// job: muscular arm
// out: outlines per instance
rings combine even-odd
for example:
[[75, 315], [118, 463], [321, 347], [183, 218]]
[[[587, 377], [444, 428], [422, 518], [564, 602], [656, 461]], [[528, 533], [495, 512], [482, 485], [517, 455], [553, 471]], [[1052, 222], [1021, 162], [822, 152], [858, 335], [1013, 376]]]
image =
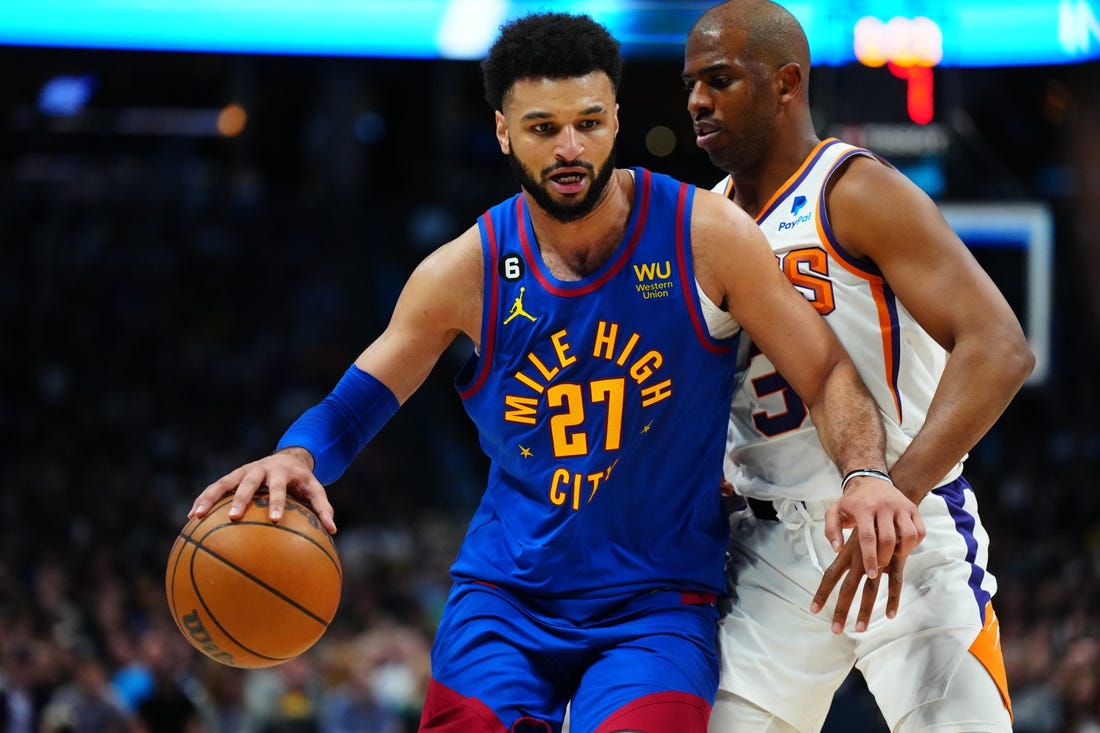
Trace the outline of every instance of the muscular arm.
[[943, 218], [933, 201], [900, 173], [869, 158], [860, 157], [853, 160], [828, 195], [828, 209], [833, 231], [849, 254], [874, 260], [900, 301], [924, 329], [951, 355], [921, 430], [890, 471], [897, 486], [917, 504], [980, 439], [997, 420], [1033, 369], [1034, 361], [1017, 318], [998, 289]]
[[859, 468], [885, 468], [884, 458], [885, 436], [877, 407], [843, 348], [830, 329], [804, 297], [795, 290], [781, 272], [761, 231], [747, 215], [721, 198], [707, 192], [697, 192], [692, 230], [696, 263], [701, 283], [714, 302], [723, 304], [808, 406], [825, 448], [842, 473]]

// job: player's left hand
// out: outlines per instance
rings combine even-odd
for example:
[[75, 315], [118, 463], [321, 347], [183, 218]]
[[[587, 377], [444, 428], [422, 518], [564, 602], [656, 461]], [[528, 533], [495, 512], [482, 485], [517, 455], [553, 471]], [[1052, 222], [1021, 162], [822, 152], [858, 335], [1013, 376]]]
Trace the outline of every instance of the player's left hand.
[[886, 614], [889, 619], [896, 615], [899, 606], [904, 568], [907, 556], [895, 552], [886, 566], [873, 578], [865, 575], [858, 536], [853, 533], [843, 547], [837, 557], [824, 572], [822, 580], [811, 603], [811, 612], [816, 614], [822, 609], [839, 581], [840, 585], [833, 613], [832, 631], [837, 634], [842, 633], [847, 621], [852, 603], [860, 586], [860, 581], [864, 580], [860, 605], [855, 624], [856, 632], [866, 631], [877, 596], [882, 575], [886, 573], [888, 584]]
[[[862, 579], [866, 577], [856, 624], [856, 631], [864, 631], [867, 627], [878, 591], [881, 570], [885, 569], [888, 579], [887, 618], [893, 618], [899, 606], [904, 565], [908, 555], [924, 538], [926, 531], [917, 506], [890, 483], [871, 477], [859, 477], [835, 504], [826, 512], [825, 533], [838, 552], [838, 556], [825, 572], [811, 604], [811, 613], [819, 612], [838, 582], [843, 578], [835, 607], [832, 626], [834, 633], [842, 633], [853, 600]], [[855, 529], [847, 541], [843, 542], [843, 531], [846, 527]]]

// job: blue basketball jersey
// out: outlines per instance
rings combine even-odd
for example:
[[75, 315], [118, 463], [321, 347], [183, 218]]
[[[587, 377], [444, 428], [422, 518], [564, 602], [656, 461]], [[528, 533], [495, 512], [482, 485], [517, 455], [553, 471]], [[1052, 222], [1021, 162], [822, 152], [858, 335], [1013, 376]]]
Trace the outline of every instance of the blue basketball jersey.
[[599, 270], [579, 281], [559, 281], [543, 263], [522, 193], [487, 211], [479, 220], [485, 267], [483, 322], [479, 349], [459, 375], [456, 384], [490, 461], [488, 484], [452, 570], [455, 579], [484, 581], [516, 591], [550, 597], [581, 594], [604, 598], [662, 587], [717, 593], [724, 589], [723, 560], [729, 527], [720, 505], [719, 486], [733, 380], [735, 338], [718, 340], [708, 334], [693, 272], [690, 224], [694, 187], [638, 167], [634, 169], [635, 195], [627, 231], [612, 257]]

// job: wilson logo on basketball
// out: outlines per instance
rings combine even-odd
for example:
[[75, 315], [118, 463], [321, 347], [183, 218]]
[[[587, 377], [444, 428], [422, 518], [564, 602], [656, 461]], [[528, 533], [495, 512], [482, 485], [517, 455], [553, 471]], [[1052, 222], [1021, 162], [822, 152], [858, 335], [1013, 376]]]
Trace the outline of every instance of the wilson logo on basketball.
[[220, 649], [214, 642], [212, 637], [203, 624], [198, 614], [197, 609], [193, 609], [190, 613], [184, 615], [181, 620], [184, 627], [193, 644], [205, 654], [211, 658], [229, 665], [233, 665], [233, 655]]

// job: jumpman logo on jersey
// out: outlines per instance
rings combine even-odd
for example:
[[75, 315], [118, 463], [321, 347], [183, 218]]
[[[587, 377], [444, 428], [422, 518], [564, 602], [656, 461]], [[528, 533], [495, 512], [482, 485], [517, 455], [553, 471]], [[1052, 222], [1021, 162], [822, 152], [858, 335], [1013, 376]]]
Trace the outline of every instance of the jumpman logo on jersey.
[[507, 324], [517, 316], [521, 315], [533, 322], [536, 321], [536, 317], [526, 312], [523, 307], [522, 301], [525, 287], [521, 287], [519, 295], [515, 298], [508, 317], [503, 321], [502, 325]]

